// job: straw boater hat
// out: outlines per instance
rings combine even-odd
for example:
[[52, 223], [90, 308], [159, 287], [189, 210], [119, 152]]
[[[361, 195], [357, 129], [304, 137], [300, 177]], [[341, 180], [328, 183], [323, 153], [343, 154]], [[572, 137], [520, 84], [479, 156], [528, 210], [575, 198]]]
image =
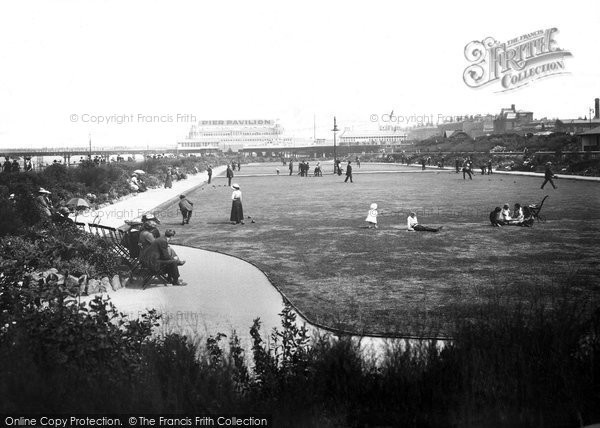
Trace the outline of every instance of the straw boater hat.
[[237, 184], [233, 184], [231, 187], [234, 189], [239, 190], [240, 188], [239, 184], [235, 183]]
[[378, 205], [375, 203], [373, 203], [369, 206], [371, 207], [369, 208], [374, 210], [378, 208]]
[[52, 193], [48, 191], [42, 187], [40, 187], [38, 191], [38, 193], [50, 194]]

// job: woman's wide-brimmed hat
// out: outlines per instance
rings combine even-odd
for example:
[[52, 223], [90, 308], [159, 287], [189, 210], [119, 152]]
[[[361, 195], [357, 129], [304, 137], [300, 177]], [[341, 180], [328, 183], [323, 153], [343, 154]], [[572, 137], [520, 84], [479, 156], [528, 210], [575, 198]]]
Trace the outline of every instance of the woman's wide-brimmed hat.
[[373, 203], [370, 205], [370, 209], [377, 209], [378, 207], [377, 203]]
[[38, 193], [50, 194], [52, 193], [48, 191], [42, 187], [40, 187], [38, 191]]
[[148, 214], [144, 214], [141, 219], [143, 223], [144, 222], [149, 222], [151, 221], [156, 223], [159, 224], [161, 223], [159, 219], [153, 214], [151, 213], [146, 213]]
[[233, 184], [231, 187], [234, 189], [239, 190], [240, 188], [239, 184]]

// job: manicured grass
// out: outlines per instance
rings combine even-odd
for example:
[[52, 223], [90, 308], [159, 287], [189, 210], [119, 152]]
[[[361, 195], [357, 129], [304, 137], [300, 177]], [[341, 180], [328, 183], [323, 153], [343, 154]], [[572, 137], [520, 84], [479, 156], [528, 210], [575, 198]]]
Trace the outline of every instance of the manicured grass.
[[[181, 226], [176, 204], [162, 212], [163, 226], [177, 229], [174, 243], [219, 251], [240, 257], [257, 265], [311, 321], [360, 333], [431, 334], [451, 334], [455, 321], [469, 317], [469, 311], [480, 304], [492, 301], [505, 305], [543, 299], [551, 306], [564, 293], [589, 296], [591, 304], [598, 302], [600, 278], [598, 241], [600, 237], [600, 184], [557, 179], [558, 189], [539, 189], [542, 179], [498, 174], [487, 176], [475, 175], [473, 180], [465, 180], [451, 169], [421, 172], [420, 168], [363, 164], [361, 169], [355, 167], [354, 184], [343, 183], [344, 176], [332, 176], [330, 164], [324, 164], [324, 178], [288, 176], [287, 166], [275, 164], [243, 165], [233, 181], [241, 185], [245, 215], [253, 217], [242, 226], [228, 223], [232, 191], [221, 177], [189, 194], [195, 208], [191, 225]], [[548, 221], [529, 228], [511, 227], [491, 228], [487, 216], [494, 206], [535, 203], [550, 194], [542, 210]], [[406, 232], [406, 216], [410, 210], [416, 211], [421, 224], [445, 226], [440, 233]], [[372, 201], [379, 204], [379, 230], [366, 229], [364, 220]], [[278, 166], [281, 175], [251, 177], [247, 174], [273, 174]]]

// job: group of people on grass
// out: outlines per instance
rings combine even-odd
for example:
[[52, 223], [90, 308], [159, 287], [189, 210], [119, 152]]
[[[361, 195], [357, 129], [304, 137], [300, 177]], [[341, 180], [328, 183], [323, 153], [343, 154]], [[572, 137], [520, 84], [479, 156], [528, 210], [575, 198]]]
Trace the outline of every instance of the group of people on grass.
[[527, 207], [523, 208], [519, 203], [515, 203], [513, 211], [511, 213], [509, 204], [504, 204], [502, 208], [496, 207], [489, 215], [490, 224], [495, 227], [499, 227], [509, 225], [530, 227], [534, 221], [531, 211]]
[[[441, 230], [443, 226], [438, 227], [434, 227], [424, 226], [419, 223], [415, 212], [411, 211], [407, 218], [407, 231], [418, 231], [437, 232]], [[378, 203], [372, 203], [368, 212], [367, 218], [365, 220], [369, 229], [373, 228], [378, 230], [377, 219], [379, 214], [378, 209]]]
[[[466, 179], [467, 174], [472, 181], [473, 171], [473, 162], [470, 157], [466, 157], [461, 164], [461, 160], [458, 158], [455, 159], [455, 165], [456, 173], [460, 173], [462, 164], [463, 179]], [[481, 175], [489, 174], [488, 175], [492, 174], [492, 161], [490, 158], [487, 163], [483, 162], [480, 165]], [[423, 165], [423, 169], [425, 168]]]
[[[304, 160], [298, 162], [298, 171], [297, 175], [299, 175], [302, 177], [309, 177], [310, 166], [309, 162]], [[322, 169], [319, 160], [314, 168], [313, 175], [315, 177], [322, 177]], [[291, 176], [294, 170], [294, 161], [290, 159], [288, 166], [289, 174]], [[279, 168], [276, 168], [277, 174], [279, 176]]]

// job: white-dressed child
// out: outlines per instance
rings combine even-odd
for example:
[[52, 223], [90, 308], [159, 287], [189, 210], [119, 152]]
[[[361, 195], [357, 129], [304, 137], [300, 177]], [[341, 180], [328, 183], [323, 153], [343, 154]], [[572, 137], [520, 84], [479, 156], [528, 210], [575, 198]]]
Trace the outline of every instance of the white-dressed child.
[[378, 205], [376, 203], [372, 203], [370, 206], [370, 211], [369, 209], [368, 215], [365, 221], [368, 223], [368, 228], [373, 228], [377, 229], [378, 228], [377, 223], [378, 210], [377, 212]]

